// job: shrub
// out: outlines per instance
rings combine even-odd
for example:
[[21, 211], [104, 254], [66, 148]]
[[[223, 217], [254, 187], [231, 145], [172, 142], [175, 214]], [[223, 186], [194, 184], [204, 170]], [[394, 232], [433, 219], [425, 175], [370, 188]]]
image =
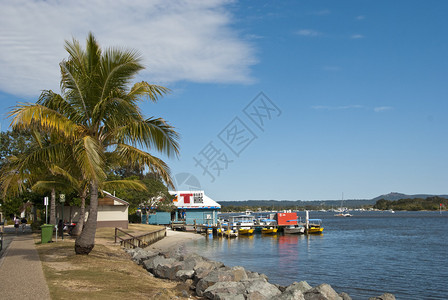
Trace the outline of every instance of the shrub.
[[136, 213], [132, 213], [134, 214], [130, 214], [128, 218], [130, 223], [141, 223], [141, 216]]

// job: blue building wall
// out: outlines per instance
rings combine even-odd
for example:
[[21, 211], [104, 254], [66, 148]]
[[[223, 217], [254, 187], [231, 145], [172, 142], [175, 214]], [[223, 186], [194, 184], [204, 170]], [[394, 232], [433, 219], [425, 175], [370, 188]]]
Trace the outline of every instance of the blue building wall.
[[[179, 210], [179, 213], [176, 213], [174, 221], [185, 221], [187, 225], [193, 225], [196, 220], [196, 224], [216, 224], [218, 219], [218, 209], [185, 209], [185, 210]], [[148, 224], [146, 221], [147, 214], [142, 214], [142, 224], [161, 225], [167, 225], [171, 223], [171, 213], [167, 212], [157, 212], [156, 214], [152, 214], [148, 215]], [[183, 216], [182, 212], [184, 211], [185, 213]]]
[[[142, 224], [161, 225], [169, 225], [171, 222], [171, 214], [168, 212], [157, 212], [156, 214], [152, 214], [146, 215], [147, 214], [142, 214]], [[148, 218], [148, 223], [146, 220], [147, 216]]]
[[185, 212], [185, 220], [187, 225], [193, 225], [196, 220], [196, 224], [208, 224], [212, 225], [217, 223], [217, 215], [218, 213], [216, 209], [186, 209]]

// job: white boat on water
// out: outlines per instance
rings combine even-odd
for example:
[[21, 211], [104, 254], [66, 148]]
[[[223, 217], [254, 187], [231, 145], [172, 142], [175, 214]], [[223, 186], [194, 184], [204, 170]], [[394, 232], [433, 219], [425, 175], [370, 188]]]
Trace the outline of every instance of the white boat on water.
[[341, 207], [337, 210], [336, 211], [336, 212], [340, 212], [334, 215], [336, 217], [351, 217], [353, 216], [349, 213], [347, 208], [343, 207], [344, 196], [343, 192], [342, 194]]
[[302, 225], [289, 225], [285, 227], [284, 228], [284, 232], [288, 234], [304, 234], [305, 232], [305, 227]]
[[230, 223], [235, 226], [238, 227], [238, 233], [241, 235], [249, 235], [253, 234], [255, 229], [254, 226], [254, 216], [250, 215], [246, 210], [246, 214], [237, 216], [233, 216], [229, 218]]
[[336, 214], [333, 216], [340, 217], [352, 217], [352, 214], [351, 214], [347, 212], [342, 212], [338, 214]]

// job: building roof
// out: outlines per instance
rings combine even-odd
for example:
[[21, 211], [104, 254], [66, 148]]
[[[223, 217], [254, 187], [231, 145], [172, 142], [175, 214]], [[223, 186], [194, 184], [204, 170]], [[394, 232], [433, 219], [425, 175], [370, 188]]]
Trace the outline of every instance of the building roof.
[[[102, 197], [98, 199], [99, 203], [97, 204], [102, 205], [108, 205], [112, 206], [117, 205], [122, 205], [129, 206], [129, 203], [126, 201], [122, 199], [115, 196], [108, 192], [103, 190], [104, 197]], [[112, 201], [107, 201], [107, 199], [109, 199]], [[103, 199], [102, 201], [99, 199]]]
[[221, 205], [206, 195], [205, 195], [204, 191], [169, 191], [170, 194], [175, 196], [173, 202], [176, 207], [182, 209], [220, 209]]

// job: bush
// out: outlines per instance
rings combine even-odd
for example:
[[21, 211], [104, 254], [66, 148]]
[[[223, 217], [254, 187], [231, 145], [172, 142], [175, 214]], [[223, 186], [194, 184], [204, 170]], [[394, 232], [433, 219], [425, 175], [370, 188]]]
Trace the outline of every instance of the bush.
[[134, 214], [130, 214], [128, 217], [130, 223], [141, 223], [141, 216], [136, 213], [132, 213]]
[[39, 227], [43, 224], [42, 223], [41, 221], [35, 221], [30, 224], [32, 225], [30, 225], [33, 232], [39, 231], [41, 228]]

